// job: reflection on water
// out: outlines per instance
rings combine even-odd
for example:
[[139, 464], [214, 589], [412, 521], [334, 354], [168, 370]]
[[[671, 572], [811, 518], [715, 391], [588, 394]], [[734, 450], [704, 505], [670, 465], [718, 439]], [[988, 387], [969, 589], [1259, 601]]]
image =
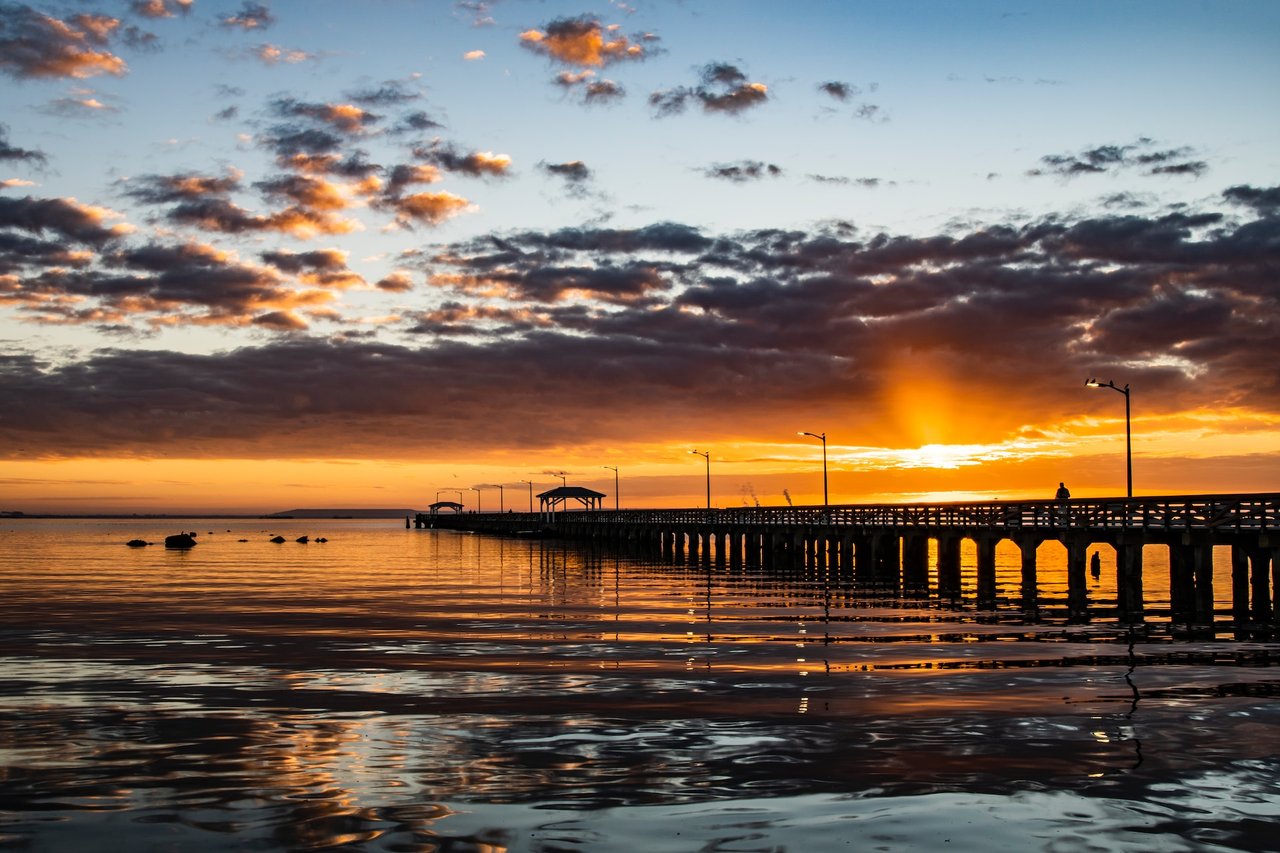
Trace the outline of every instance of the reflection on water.
[[[173, 523], [5, 521], [0, 529], [0, 847], [53, 850], [192, 849], [560, 850], [1091, 849], [1127, 850], [1272, 849], [1280, 805], [1280, 714], [1275, 643], [1175, 639], [1159, 616], [1135, 632], [1105, 617], [1080, 626], [1056, 618], [1026, 624], [1013, 608], [994, 615], [754, 573], [658, 564], [555, 542], [506, 540], [353, 521], [203, 521], [191, 552], [123, 547], [128, 538], [161, 541]], [[1043, 555], [1042, 595], [1052, 600], [1061, 572]], [[1090, 593], [1104, 605], [1108, 596], [1104, 577]], [[1159, 598], [1158, 568], [1145, 585]], [[303, 533], [330, 541], [300, 545]]]

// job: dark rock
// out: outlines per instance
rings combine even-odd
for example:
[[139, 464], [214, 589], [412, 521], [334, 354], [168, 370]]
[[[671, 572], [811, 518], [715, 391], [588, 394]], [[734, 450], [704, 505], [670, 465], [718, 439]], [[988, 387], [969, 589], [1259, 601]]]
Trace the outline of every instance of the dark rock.
[[323, 537], [318, 537], [315, 541], [319, 543], [324, 543], [328, 541], [327, 538]]
[[239, 539], [238, 542], [243, 543], [250, 541], [247, 539]]
[[282, 536], [278, 535], [274, 537], [269, 541], [276, 543], [282, 543], [287, 540]]
[[309, 537], [305, 535], [297, 538], [295, 541], [301, 544], [307, 544], [309, 541]]
[[165, 537], [165, 547], [175, 549], [185, 549], [193, 547], [197, 544], [193, 535], [186, 533], [172, 535]]
[[129, 540], [126, 545], [130, 547], [144, 547], [149, 545], [150, 543], [144, 540], [138, 539]]

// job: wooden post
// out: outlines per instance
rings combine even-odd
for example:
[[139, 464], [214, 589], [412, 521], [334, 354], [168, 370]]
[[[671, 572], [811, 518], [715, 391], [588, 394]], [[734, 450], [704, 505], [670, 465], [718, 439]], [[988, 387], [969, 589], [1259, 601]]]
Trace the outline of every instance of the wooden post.
[[1072, 534], [1067, 540], [1068, 620], [1084, 622], [1089, 620], [1088, 605], [1087, 574], [1086, 562], [1088, 541], [1081, 536]]
[[938, 578], [937, 585], [939, 598], [957, 601], [961, 595], [961, 537], [952, 535], [942, 535], [937, 538], [937, 566]]
[[988, 536], [978, 536], [976, 540], [977, 575], [976, 579], [977, 607], [981, 610], [995, 610], [996, 594], [995, 552], [998, 539]]
[[1258, 544], [1249, 549], [1249, 556], [1251, 567], [1251, 616], [1254, 622], [1261, 625], [1271, 620], [1272, 612], [1269, 572], [1271, 558], [1270, 551]]
[[1215, 619], [1215, 602], [1213, 584], [1213, 546], [1211, 540], [1203, 539], [1193, 546], [1193, 566], [1195, 594], [1193, 620], [1197, 625], [1212, 626]]
[[925, 534], [916, 532], [908, 535], [903, 539], [903, 584], [905, 589], [916, 592], [927, 592], [929, 580], [928, 573], [928, 538]]
[[1117, 600], [1118, 618], [1124, 623], [1141, 623], [1144, 619], [1143, 585], [1142, 580], [1143, 562], [1142, 545], [1140, 541], [1117, 544]]
[[1037, 551], [1040, 542], [1038, 538], [1022, 536], [1014, 540], [1021, 553], [1021, 605], [1024, 613], [1029, 619], [1038, 616]]
[[1242, 544], [1234, 543], [1231, 548], [1232, 615], [1235, 626], [1240, 629], [1245, 626], [1249, 619], [1249, 596], [1250, 590], [1249, 577], [1248, 552]]

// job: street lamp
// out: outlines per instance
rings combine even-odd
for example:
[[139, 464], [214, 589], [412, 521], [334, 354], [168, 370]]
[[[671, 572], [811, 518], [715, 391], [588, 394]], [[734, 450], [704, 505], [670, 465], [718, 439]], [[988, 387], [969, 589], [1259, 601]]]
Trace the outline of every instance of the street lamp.
[[618, 468], [615, 466], [604, 465], [603, 468], [611, 470], [615, 473], [615, 511], [619, 510], [619, 479]]
[[827, 460], [826, 445], [826, 433], [817, 434], [810, 432], [801, 431], [797, 435], [813, 437], [818, 439], [822, 442], [823, 464], [824, 507], [829, 506], [828, 489]]
[[504, 488], [502, 484], [495, 484], [499, 490], [500, 494], [500, 512], [504, 512]]
[[711, 509], [710, 469], [710, 456], [709, 451], [704, 451], [690, 450], [691, 454], [703, 456], [706, 461], [706, 492], [707, 510]]
[[524, 480], [520, 481], [528, 485], [529, 499], [529, 512], [532, 513], [533, 511], [533, 485], [532, 481]]
[[1103, 387], [1110, 388], [1124, 395], [1125, 399], [1126, 441], [1127, 496], [1132, 498], [1133, 493], [1131, 434], [1131, 420], [1130, 387], [1127, 383], [1123, 388], [1119, 387], [1111, 380], [1105, 383], [1101, 383], [1091, 377], [1085, 384], [1089, 387]]
[[476, 511], [477, 513], [481, 512], [481, 492], [479, 488], [475, 487], [469, 487], [471, 491], [475, 491], [477, 495], [477, 507]]

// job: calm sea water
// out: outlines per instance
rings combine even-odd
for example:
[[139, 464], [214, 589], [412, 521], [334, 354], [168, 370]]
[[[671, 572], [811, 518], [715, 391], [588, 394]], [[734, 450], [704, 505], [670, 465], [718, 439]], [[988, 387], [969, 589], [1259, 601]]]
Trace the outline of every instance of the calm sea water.
[[[880, 597], [854, 589], [595, 552], [569, 544], [407, 529], [398, 521], [0, 521], [0, 849], [79, 851], [356, 849], [393, 851], [1280, 850], [1280, 644], [1221, 635], [1192, 642], [1174, 638], [1159, 615], [1133, 635], [1104, 616], [1088, 625], [1067, 625], [1052, 609], [1062, 595], [1061, 558], [1047, 545], [1041, 556], [1048, 619], [1028, 624], [1012, 605], [996, 613]], [[132, 537], [155, 541], [180, 530], [198, 530], [199, 545], [189, 551], [124, 547]], [[1017, 595], [1017, 556], [1001, 553], [1001, 594]], [[1155, 601], [1167, 587], [1167, 567], [1152, 559], [1145, 583]], [[1115, 589], [1106, 571], [1090, 591], [1103, 612]], [[301, 534], [330, 540], [298, 544]]]

